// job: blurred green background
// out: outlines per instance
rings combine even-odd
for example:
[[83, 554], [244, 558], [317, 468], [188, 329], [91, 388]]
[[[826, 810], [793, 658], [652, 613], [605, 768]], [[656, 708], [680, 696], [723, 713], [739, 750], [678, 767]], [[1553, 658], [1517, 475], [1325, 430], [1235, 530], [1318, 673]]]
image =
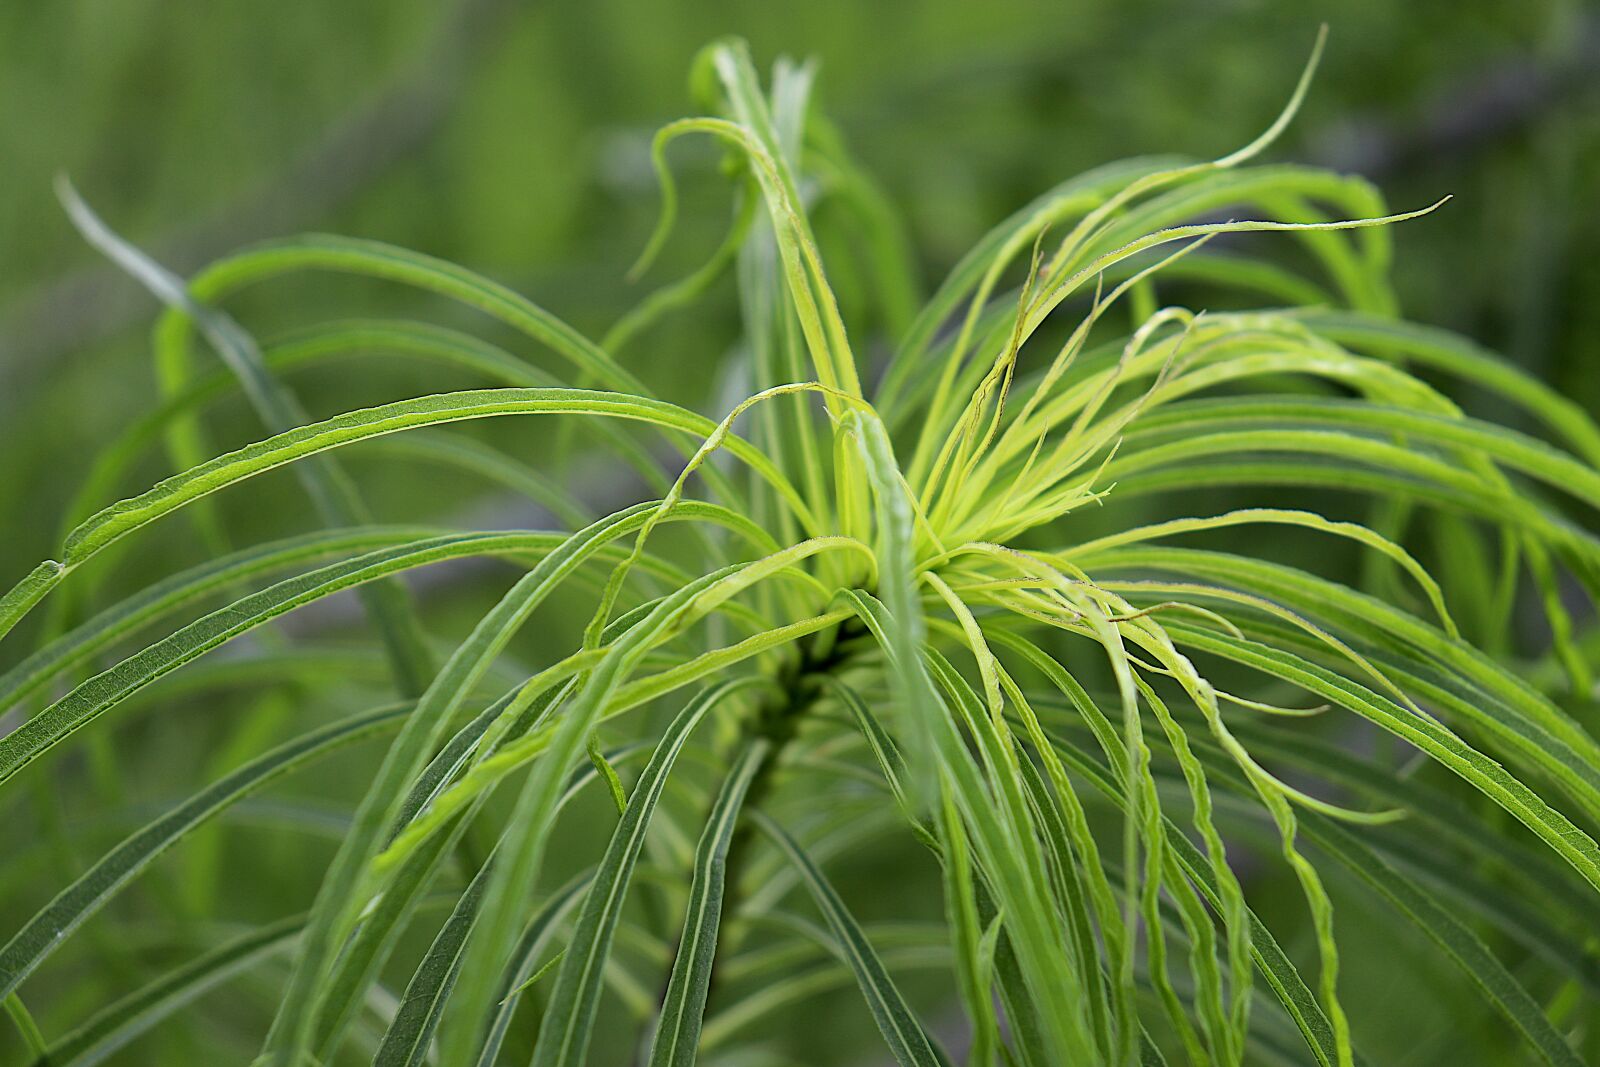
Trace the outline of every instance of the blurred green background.
[[[1396, 230], [1396, 277], [1405, 315], [1476, 337], [1592, 407], [1600, 407], [1600, 5], [1564, 0], [1461, 0], [1455, 3], [1080, 0], [1076, 3], [714, 0], [687, 4], [384, 0], [176, 3], [171, 0], [0, 0], [0, 236], [0, 588], [55, 549], [62, 510], [104, 442], [157, 402], [147, 339], [155, 304], [79, 240], [54, 200], [52, 177], [64, 171], [110, 224], [185, 274], [244, 242], [318, 229], [380, 239], [455, 260], [509, 284], [596, 337], [650, 289], [623, 279], [653, 224], [659, 203], [647, 158], [656, 127], [692, 111], [685, 74], [697, 49], [722, 33], [746, 35], [763, 65], [782, 55], [818, 58], [820, 104], [899, 210], [928, 288], [988, 228], [1057, 180], [1110, 160], [1149, 152], [1217, 156], [1251, 139], [1283, 105], [1323, 20], [1333, 35], [1309, 104], [1269, 158], [1322, 164], [1372, 177], [1399, 210], [1455, 195], [1442, 211]], [[735, 293], [728, 282], [626, 352], [625, 362], [665, 395], [720, 415], [716, 371], [736, 333]], [[268, 285], [229, 306], [260, 336], [333, 315], [377, 310], [477, 327], [471, 316], [387, 287], [322, 277]], [[350, 460], [383, 519], [472, 521], [488, 502], [450, 476]], [[704, 261], [726, 229], [728, 193], [710, 151], [676, 151], [687, 199], [679, 231], [651, 278], [672, 279]], [[295, 380], [315, 415], [460, 384], [410, 365], [372, 361], [315, 370]], [[273, 507], [297, 491], [263, 478], [264, 491], [229, 499], [229, 515], [250, 515], [259, 537], [306, 528], [302, 517]], [[142, 739], [175, 765], [225, 766], [238, 752], [206, 753], [193, 714]], [[131, 589], [198, 557], [186, 537], [150, 536], [123, 563]], [[1432, 966], [1415, 959], [1350, 992], [1356, 1014]], [[231, 404], [211, 424], [223, 446], [261, 436], [244, 406]], [[435, 629], [441, 637], [462, 627], [486, 594], [472, 590]], [[118, 491], [136, 492], [167, 472], [154, 454]], [[132, 787], [158, 793], [163, 767], [146, 766]], [[544, 428], [482, 430], [523, 443]], [[55, 1009], [65, 1019], [81, 1008], [64, 995]], [[894, 917], [866, 896], [867, 917]], [[6, 900], [8, 918], [37, 902]]]

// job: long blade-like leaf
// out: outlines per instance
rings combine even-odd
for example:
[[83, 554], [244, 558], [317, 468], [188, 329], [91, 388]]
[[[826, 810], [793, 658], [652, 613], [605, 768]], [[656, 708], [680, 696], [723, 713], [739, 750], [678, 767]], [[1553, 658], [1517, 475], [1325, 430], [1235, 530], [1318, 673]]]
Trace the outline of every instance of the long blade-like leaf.
[[902, 1067], [940, 1067], [945, 1061], [895, 985], [883, 963], [836, 891], [799, 845], [781, 826], [759, 811], [752, 814], [757, 824], [801, 872], [805, 883], [837, 941], [843, 957], [855, 976], [870, 1010], [893, 1054]]
[[562, 962], [533, 1059], [534, 1067], [578, 1067], [584, 1063], [604, 975], [603, 970], [632, 875], [652, 816], [682, 747], [699, 721], [721, 701], [750, 683], [746, 680], [718, 685], [691, 701], [662, 735], [655, 753], [637, 783], [603, 857], [580, 912], [569, 949]]
[[697, 849], [682, 932], [660, 1012], [649, 1061], [651, 1067], [691, 1067], [695, 1063], [716, 948], [721, 915], [728, 848], [750, 783], [767, 757], [768, 743], [758, 739], [745, 746], [731, 767], [709, 815]]

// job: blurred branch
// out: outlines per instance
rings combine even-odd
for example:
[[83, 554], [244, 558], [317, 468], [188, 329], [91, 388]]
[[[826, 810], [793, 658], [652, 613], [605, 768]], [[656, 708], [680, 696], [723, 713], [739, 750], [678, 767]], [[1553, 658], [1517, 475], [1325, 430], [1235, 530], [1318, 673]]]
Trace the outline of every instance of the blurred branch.
[[1370, 119], [1340, 122], [1306, 138], [1311, 162], [1370, 177], [1403, 171], [1447, 157], [1464, 156], [1513, 135], [1537, 123], [1559, 104], [1581, 93], [1600, 88], [1600, 15], [1590, 14], [1579, 21], [1560, 61], [1553, 63], [1525, 56], [1508, 60], [1437, 96], [1418, 121], [1402, 124]]
[[[244, 243], [312, 225], [421, 149], [443, 126], [464, 87], [474, 57], [491, 44], [511, 5], [505, 0], [457, 0], [442, 17], [429, 42], [388, 85], [340, 119], [286, 168], [208, 215], [148, 244], [154, 256], [186, 274]], [[33, 290], [13, 304], [0, 327], [0, 387], [13, 388], [23, 367], [114, 335], [148, 314], [148, 300], [113, 267], [98, 265], [77, 270]]]

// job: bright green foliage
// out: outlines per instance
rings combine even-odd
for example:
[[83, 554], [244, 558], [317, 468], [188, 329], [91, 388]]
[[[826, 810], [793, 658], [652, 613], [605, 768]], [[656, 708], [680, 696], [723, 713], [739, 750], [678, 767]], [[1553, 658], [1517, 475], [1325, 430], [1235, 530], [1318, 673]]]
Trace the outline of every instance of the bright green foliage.
[[[1596, 664], [1570, 609], [1600, 600], [1600, 431], [1586, 412], [1463, 341], [1398, 321], [1387, 278], [1390, 224], [1402, 222], [1361, 179], [1255, 161], [1299, 108], [1315, 59], [1278, 120], [1254, 143], [1212, 162], [1136, 159], [1063, 182], [995, 228], [923, 303], [892, 225], [866, 229], [861, 263], [883, 308], [840, 306], [807, 213], [834, 199], [881, 219], [883, 201], [810, 105], [812, 68], [780, 62], [767, 89], [739, 42], [707, 48], [692, 74], [706, 116], [673, 123], [655, 141], [665, 212], [640, 269], [668, 237], [678, 202], [666, 154], [680, 139], [707, 138], [724, 151], [738, 197], [730, 236], [705, 269], [650, 296], [599, 345], [510, 290], [456, 266], [370, 242], [310, 236], [249, 249], [181, 283], [119, 240], [68, 193], [79, 226], [169, 306], [155, 339], [166, 404], [105, 451], [84, 501], [161, 438], [179, 473], [85, 518], [0, 604], [0, 633], [44, 639], [0, 680], [0, 698], [24, 721], [0, 740], [0, 801], [47, 804], [23, 790], [157, 681], [317, 600], [358, 589], [399, 699], [256, 752], [110, 849], [0, 948], [0, 996], [49, 1063], [95, 1063], [158, 1024], [205, 1033], [202, 993], [247, 973], [264, 985], [271, 1021], [242, 1039], [273, 1066], [370, 1060], [388, 1064], [779, 1063], [810, 1054], [771, 1026], [799, 1007], [807, 1027], [878, 1036], [902, 1065], [1358, 1063], [1374, 1000], [1350, 995], [1341, 904], [1352, 899], [1395, 952], [1434, 952], [1501, 1043], [1471, 1062], [1471, 1042], [1437, 1046], [1455, 1062], [1580, 1064], [1599, 1055], [1600, 743], [1582, 720]], [[355, 805], [299, 914], [226, 939], [63, 1033], [36, 1030], [35, 971], [162, 854], [278, 777], [360, 741], [382, 738]], [[218, 307], [241, 288], [305, 270], [366, 275], [458, 301], [570, 362], [570, 381], [466, 334], [416, 323], [343, 320], [261, 347]], [[571, 525], [567, 531], [446, 531], [374, 525], [332, 453], [367, 441], [524, 491]], [[731, 272], [740, 290], [743, 400], [718, 421], [649, 394], [647, 360], [707, 357], [649, 352], [649, 330]], [[312, 422], [278, 373], [368, 347], [490, 376], [498, 385], [405, 398]], [[582, 483], [437, 428], [493, 416], [562, 416], [584, 455], [633, 466], [653, 497], [593, 519]], [[191, 518], [214, 556], [74, 625], [79, 569]], [[522, 573], [461, 641], [436, 656], [427, 610], [394, 583], [415, 568], [491, 555]], [[211, 497], [285, 465], [300, 472], [326, 530], [233, 551]], [[271, 437], [217, 456], [197, 415], [228, 383], [202, 370], [201, 338], [223, 359]], [[865, 842], [900, 851], [905, 871], [869, 899], [829, 876], [831, 858]], [[1524, 410], [1539, 436], [1466, 417], [1451, 390], [1490, 388]], [[1507, 657], [1504, 630], [1547, 627], [1550, 654], [1532, 669]], [[809, 1016], [808, 997], [851, 985], [863, 998], [848, 1024]], [[505, 655], [529, 623], [571, 640], [530, 666]], [[1200, 288], [1217, 311], [1163, 304], [1168, 286]], [[900, 329], [886, 363], [858, 320]], [[1316, 565], [1343, 553], [1363, 559], [1359, 582]], [[132, 643], [129, 655], [86, 678], [97, 655]], [[663, 476], [660, 445], [640, 427], [685, 457]], [[337, 692], [337, 666], [306, 683]], [[598, 805], [567, 806], [592, 781]]]

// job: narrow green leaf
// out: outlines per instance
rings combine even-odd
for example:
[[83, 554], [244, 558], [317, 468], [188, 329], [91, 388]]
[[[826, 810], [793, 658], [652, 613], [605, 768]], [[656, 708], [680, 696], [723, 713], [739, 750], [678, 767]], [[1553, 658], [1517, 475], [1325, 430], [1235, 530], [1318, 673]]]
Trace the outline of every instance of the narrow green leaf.
[[111, 1004], [50, 1045], [46, 1055], [32, 1067], [90, 1067], [107, 1059], [165, 1019], [181, 1011], [210, 990], [292, 946], [303, 928], [304, 918], [297, 916], [271, 924], [224, 944], [162, 976], [129, 996]]
[[[311, 1042], [319, 1005], [326, 993], [327, 967], [355, 922], [361, 901], [359, 892], [387, 832], [403, 809], [408, 785], [422, 771], [430, 751], [467, 694], [527, 619], [573, 569], [635, 521], [643, 522], [654, 506], [646, 504], [612, 515], [571, 536], [510, 589], [445, 664], [390, 749], [365, 794], [351, 830], [323, 880], [269, 1046], [270, 1061], [288, 1067], [295, 1064]], [[548, 805], [554, 809], [565, 772], [564, 751], [560, 753], [550, 774]], [[469, 974], [469, 982], [492, 983], [500, 968], [496, 964], [492, 974]], [[558, 733], [560, 739], [574, 744], [578, 738]], [[508, 862], [497, 871], [515, 870], [516, 864]], [[496, 899], [492, 882], [489, 901]]]
[[[475, 555], [546, 553], [539, 564], [555, 583], [615, 539], [639, 528], [656, 510], [646, 502], [602, 521], [580, 537], [587, 546], [575, 556], [559, 551], [581, 535], [505, 532], [447, 535], [373, 551], [280, 582], [199, 619], [83, 683], [0, 740], [0, 784], [56, 744], [138, 690], [214, 648], [290, 610], [374, 578], [449, 559]], [[726, 523], [766, 548], [767, 536], [750, 522], [714, 505], [684, 500], [661, 521], [703, 518]]]
[[838, 894], [802, 849], [784, 829], [761, 812], [752, 812], [757, 826], [784, 852], [799, 871], [837, 941], [842, 956], [855, 976], [870, 1010], [893, 1054], [902, 1067], [940, 1067], [945, 1061], [899, 992], [883, 963]]
[[197, 299], [211, 303], [248, 285], [288, 273], [311, 270], [351, 273], [386, 279], [444, 295], [485, 312], [542, 343], [611, 388], [647, 394], [639, 380], [576, 330], [512, 290], [448, 261], [376, 241], [332, 235], [312, 234], [260, 243], [211, 265], [191, 279], [190, 289]]
[[341, 552], [367, 550], [438, 535], [440, 531], [418, 527], [365, 527], [356, 529], [319, 531], [257, 546], [211, 560], [150, 585], [50, 642], [0, 676], [0, 710], [17, 704], [57, 674], [88, 662], [103, 650], [157, 620], [255, 576]]
[[[582, 898], [581, 894], [594, 875], [592, 870], [576, 877], [565, 886], [552, 893], [526, 925], [511, 955], [511, 961], [506, 973], [505, 994], [498, 1002], [487, 1034], [475, 1062], [475, 1067], [494, 1067], [522, 994], [529, 987], [538, 957], [566, 915]], [[562, 957], [558, 954], [550, 963]]]
[[[414, 971], [374, 1058], [374, 1067], [414, 1067], [425, 1060], [428, 1047], [459, 974], [466, 939], [478, 910], [493, 862], [492, 856], [478, 871], [456, 901], [455, 906]], [[597, 769], [592, 766], [577, 771], [570, 780], [564, 802], [597, 777]], [[641, 750], [641, 745], [612, 754], [617, 760]], [[519, 994], [530, 981], [513, 992]]]
[[46, 1046], [43, 1036], [31, 1014], [19, 996], [14, 992], [4, 998], [5, 1008], [25, 1046], [29, 1056], [42, 1059], [46, 1053]]
[[717, 950], [717, 940], [722, 908], [728, 847], [750, 784], [767, 757], [769, 745], [758, 738], [741, 749], [718, 794], [697, 847], [683, 927], [651, 1047], [649, 1067], [691, 1067], [696, 1062], [705, 1007]]
[[[257, 342], [230, 317], [194, 299], [182, 279], [168, 271], [104, 225], [63, 176], [58, 181], [58, 194], [81, 234], [166, 306], [194, 322], [241, 383], [244, 393], [269, 433], [282, 433], [309, 421], [309, 417], [292, 392], [269, 374]], [[404, 586], [387, 579], [357, 591], [384, 643], [400, 695], [412, 699], [421, 693], [431, 669], [431, 653]], [[370, 520], [356, 487], [330, 457], [296, 467], [296, 473], [325, 525], [335, 527], [354, 526]]]
[[0, 640], [63, 578], [65, 571], [64, 565], [53, 560], [44, 560], [0, 598]]
[[0, 950], [0, 997], [9, 994], [71, 934], [161, 854], [202, 823], [277, 778], [348, 745], [396, 729], [410, 709], [410, 704], [381, 708], [322, 727], [256, 758], [151, 822], [116, 846], [25, 924]]
[[[944, 888], [946, 919], [956, 951], [958, 985], [974, 1036], [967, 1056], [970, 1067], [988, 1067], [995, 1062], [1001, 1043], [993, 1009], [991, 982], [994, 944], [991, 935], [997, 938], [1003, 917], [997, 914], [986, 930], [980, 926], [975, 895], [975, 885], [968, 840], [954, 803], [946, 788], [941, 809], [940, 834], [945, 882]], [[988, 966], [983, 962], [987, 943]]]
[[[65, 566], [72, 568], [121, 537], [210, 493], [275, 468], [336, 447], [408, 429], [469, 419], [526, 414], [578, 413], [642, 421], [703, 438], [717, 428], [710, 420], [667, 403], [621, 394], [569, 389], [503, 388], [444, 393], [367, 408], [303, 426], [211, 460], [165, 480], [143, 494], [105, 508], [70, 532], [63, 546]], [[809, 516], [804, 502], [762, 453], [732, 434], [726, 439], [727, 450], [759, 471], [802, 516]]]
[[721, 683], [692, 700], [661, 736], [652, 759], [642, 773], [586, 895], [541, 1028], [533, 1060], [534, 1067], [581, 1067], [585, 1058], [602, 987], [603, 971], [635, 866], [656, 805], [683, 745], [703, 717], [727, 697], [752, 683], [750, 679]]

